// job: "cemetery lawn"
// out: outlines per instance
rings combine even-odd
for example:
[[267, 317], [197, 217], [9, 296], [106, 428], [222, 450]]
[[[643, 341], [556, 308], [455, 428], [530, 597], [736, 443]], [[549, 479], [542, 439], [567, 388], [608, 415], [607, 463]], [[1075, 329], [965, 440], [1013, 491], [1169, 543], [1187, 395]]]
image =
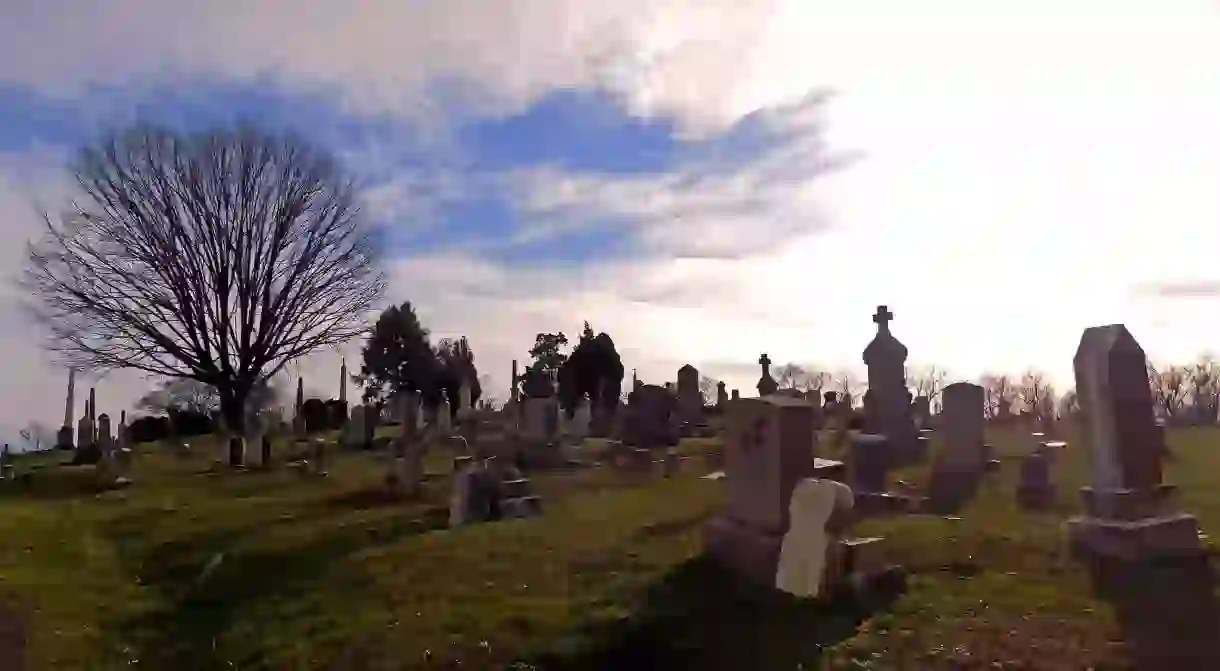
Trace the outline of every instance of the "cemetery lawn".
[[[28, 493], [0, 493], [0, 667], [13, 624], [24, 627], [26, 669], [419, 669], [460, 667], [474, 669], [587, 669], [616, 668], [786, 669], [805, 668], [1034, 669], [1127, 668], [1132, 658], [1116, 608], [1093, 596], [1086, 570], [1066, 554], [1060, 522], [1079, 508], [1076, 490], [1087, 478], [1085, 457], [1074, 443], [1054, 467], [1060, 490], [1057, 509], [1037, 515], [1018, 511], [1013, 500], [1018, 463], [1009, 460], [957, 519], [923, 516], [866, 520], [857, 535], [885, 535], [891, 558], [909, 571], [907, 593], [866, 613], [847, 604], [811, 605], [741, 584], [701, 558], [701, 524], [720, 504], [722, 482], [702, 480], [702, 460], [690, 459], [675, 479], [634, 482], [605, 468], [532, 476], [546, 510], [543, 518], [447, 530], [448, 455], [431, 456], [425, 500], [409, 504], [383, 501], [377, 494], [385, 463], [371, 453], [336, 453], [327, 479], [310, 479], [282, 466], [270, 472], [203, 474], [215, 454], [185, 460], [152, 446], [138, 447], [131, 490], [97, 496], [86, 492], [91, 471], [48, 465], [34, 474]], [[1220, 497], [1210, 482], [1220, 470], [1215, 431], [1174, 430], [1168, 479], [1180, 485], [1183, 508], [1197, 514], [1204, 530], [1220, 523]], [[1019, 454], [1015, 435], [992, 435], [1001, 459]], [[23, 457], [19, 471], [38, 460], [56, 464], [63, 455]], [[689, 440], [682, 452], [697, 453], [711, 442]], [[895, 475], [918, 484], [925, 474], [914, 471]]]

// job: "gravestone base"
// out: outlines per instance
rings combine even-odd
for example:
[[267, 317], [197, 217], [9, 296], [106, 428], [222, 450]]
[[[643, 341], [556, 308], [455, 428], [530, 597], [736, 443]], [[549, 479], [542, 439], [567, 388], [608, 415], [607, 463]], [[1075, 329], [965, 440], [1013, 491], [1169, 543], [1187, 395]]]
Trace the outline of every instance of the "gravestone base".
[[704, 529], [704, 546], [707, 553], [728, 569], [758, 584], [774, 587], [784, 535], [760, 529], [725, 515], [717, 515], [708, 521]]
[[1019, 486], [1017, 490], [1017, 502], [1020, 509], [1035, 511], [1045, 510], [1051, 507], [1055, 501], [1057, 492], [1054, 484], [1043, 486]]
[[866, 589], [873, 579], [892, 568], [885, 562], [884, 553], [885, 545], [883, 537], [868, 537], [845, 539], [837, 542], [832, 552], [823, 581], [823, 594], [834, 594], [845, 588], [855, 591]]
[[1086, 517], [1124, 521], [1139, 521], [1151, 518], [1168, 517], [1175, 513], [1173, 497], [1176, 490], [1175, 486], [1168, 484], [1162, 484], [1150, 489], [1138, 489], [1107, 490], [1091, 487], [1083, 487], [1081, 491]]
[[957, 511], [972, 499], [976, 494], [982, 481], [982, 473], [968, 470], [937, 469], [932, 472], [928, 488], [927, 511], [939, 514], [947, 514]]
[[990, 459], [984, 463], [984, 472], [989, 474], [998, 472], [1002, 467], [1002, 461], [995, 459]]
[[1100, 558], [1130, 562], [1140, 561], [1157, 558], [1194, 556], [1204, 553], [1199, 540], [1197, 519], [1188, 513], [1133, 521], [1084, 517], [1071, 518], [1066, 524], [1071, 550], [1077, 556], [1083, 558]]
[[535, 495], [528, 495], [519, 497], [505, 498], [500, 503], [500, 510], [502, 519], [522, 519], [542, 515], [541, 498]]

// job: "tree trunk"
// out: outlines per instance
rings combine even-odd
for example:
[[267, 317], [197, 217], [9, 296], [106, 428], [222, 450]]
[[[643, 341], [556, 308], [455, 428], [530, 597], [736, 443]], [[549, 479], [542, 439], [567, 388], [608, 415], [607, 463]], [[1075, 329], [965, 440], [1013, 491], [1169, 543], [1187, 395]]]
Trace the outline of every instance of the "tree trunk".
[[245, 431], [245, 406], [250, 390], [233, 387], [222, 387], [218, 388], [220, 399], [221, 411], [228, 433], [228, 457], [229, 465], [233, 467], [240, 467], [244, 466], [245, 447], [244, 443]]

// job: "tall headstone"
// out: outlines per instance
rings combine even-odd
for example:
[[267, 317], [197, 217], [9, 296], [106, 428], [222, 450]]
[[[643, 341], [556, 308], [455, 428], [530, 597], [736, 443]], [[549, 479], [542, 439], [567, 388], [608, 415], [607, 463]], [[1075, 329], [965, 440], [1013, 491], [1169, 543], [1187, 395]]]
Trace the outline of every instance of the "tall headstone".
[[512, 362], [512, 382], [510, 388], [509, 400], [515, 405], [519, 401], [518, 390], [518, 386], [520, 379], [518, 372], [518, 362], [515, 358]]
[[768, 396], [755, 399], [742, 399], [730, 403], [728, 408], [725, 457], [726, 508], [709, 522], [705, 530], [706, 548], [713, 557], [740, 574], [763, 584], [774, 586], [784, 536], [789, 528], [789, 502], [797, 483], [814, 474], [813, 451], [810, 447], [815, 444], [814, 411], [805, 401], [779, 396]]
[[947, 385], [942, 393], [942, 404], [941, 431], [943, 435], [945, 464], [954, 470], [981, 473], [989, 457], [984, 434], [984, 421], [985, 391], [982, 386], [972, 383], [961, 382]]
[[10, 481], [16, 479], [14, 474], [15, 468], [12, 459], [9, 445], [6, 443], [0, 451], [0, 481]]
[[723, 411], [729, 400], [729, 398], [725, 382], [721, 381], [717, 383], [717, 397], [716, 408]]
[[733, 389], [731, 392], [731, 396], [730, 401], [736, 401], [740, 399], [740, 393], [738, 389]]
[[778, 383], [771, 375], [770, 371], [771, 361], [766, 353], [762, 353], [758, 362], [761, 367], [761, 376], [756, 386], [760, 396], [766, 396], [775, 393], [778, 389]]
[[70, 368], [69, 373], [67, 393], [65, 402], [64, 417], [63, 423], [57, 434], [56, 441], [56, 445], [57, 449], [66, 450], [72, 450], [74, 446], [73, 423], [73, 413], [75, 402], [75, 368]]
[[703, 406], [702, 397], [699, 388], [699, 374], [697, 369], [690, 364], [686, 364], [677, 370], [677, 392], [678, 408], [681, 422], [693, 425], [701, 421]]
[[1074, 359], [1076, 387], [1083, 419], [1083, 436], [1092, 460], [1091, 486], [1082, 489], [1086, 515], [1068, 520], [1069, 540], [1075, 550], [1087, 555], [1126, 560], [1142, 560], [1165, 556], [1195, 556], [1201, 552], [1196, 517], [1180, 512], [1173, 503], [1173, 487], [1162, 482], [1163, 439], [1155, 421], [1145, 353], [1122, 323], [1085, 329]]
[[96, 412], [96, 389], [92, 386], [90, 389], [88, 410], [92, 431], [90, 443], [94, 444], [98, 442], [97, 432], [99, 428], [98, 419]]
[[936, 512], [950, 512], [957, 509], [972, 497], [983, 475], [989, 456], [988, 449], [984, 441], [984, 388], [976, 384], [961, 382], [948, 385], [942, 392], [943, 406], [941, 420], [942, 447], [935, 460], [929, 490], [929, 504]]
[[921, 452], [926, 443], [920, 439], [911, 418], [909, 392], [906, 386], [905, 362], [908, 354], [907, 348], [891, 334], [889, 324], [893, 316], [886, 306], [879, 306], [873, 319], [879, 331], [863, 352], [863, 360], [867, 367], [868, 389], [865, 407], [865, 432], [887, 436], [901, 461], [907, 463], [921, 460]]
[[303, 378], [298, 376], [298, 382], [295, 399], [293, 425], [294, 436], [299, 440], [304, 438], [306, 434], [306, 423], [303, 411], [304, 399]]
[[591, 402], [587, 399], [582, 398], [579, 402], [571, 420], [568, 424], [568, 435], [572, 438], [578, 440], [582, 440], [589, 435], [590, 427], [592, 416]]

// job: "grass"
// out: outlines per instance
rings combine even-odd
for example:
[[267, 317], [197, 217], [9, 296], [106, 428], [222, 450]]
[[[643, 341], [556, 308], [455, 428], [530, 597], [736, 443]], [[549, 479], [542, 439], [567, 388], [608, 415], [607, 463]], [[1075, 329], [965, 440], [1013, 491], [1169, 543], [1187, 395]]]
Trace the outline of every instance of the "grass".
[[[1061, 521], [1079, 508], [1075, 490], [1087, 480], [1087, 462], [1078, 445], [1071, 445], [1055, 466], [1059, 503], [1047, 513], [1023, 513], [1014, 506], [1015, 460], [989, 479], [958, 519], [924, 516], [865, 520], [856, 531], [886, 536], [891, 558], [909, 570], [908, 591], [890, 604], [809, 604], [740, 583], [701, 557], [701, 523], [720, 506], [721, 484], [700, 479], [702, 460], [689, 460], [679, 477], [643, 482], [600, 469], [537, 475], [533, 480], [545, 503], [543, 518], [446, 530], [449, 456], [439, 450], [429, 457], [425, 497], [414, 504], [386, 502], [375, 495], [385, 468], [383, 456], [358, 452], [334, 453], [325, 480], [289, 471], [201, 474], [222, 451], [215, 447], [187, 460], [150, 445], [137, 455], [132, 489], [98, 496], [87, 493], [90, 471], [47, 467], [35, 474], [31, 491], [0, 497], [0, 617], [19, 618], [26, 625], [26, 669], [430, 669], [455, 667], [485, 669], [704, 668], [1128, 669], [1139, 660], [1127, 612], [1096, 595], [1088, 569], [1065, 552]], [[1181, 485], [1183, 507], [1197, 514], [1205, 529], [1220, 521], [1220, 501], [1210, 481], [1220, 464], [1213, 431], [1181, 430], [1170, 434], [1178, 458], [1169, 465], [1169, 479]], [[1011, 433], [992, 437], [1002, 459], [1025, 449]], [[681, 452], [694, 455], [715, 441], [684, 441]], [[895, 476], [920, 483], [927, 474], [915, 469]]]

